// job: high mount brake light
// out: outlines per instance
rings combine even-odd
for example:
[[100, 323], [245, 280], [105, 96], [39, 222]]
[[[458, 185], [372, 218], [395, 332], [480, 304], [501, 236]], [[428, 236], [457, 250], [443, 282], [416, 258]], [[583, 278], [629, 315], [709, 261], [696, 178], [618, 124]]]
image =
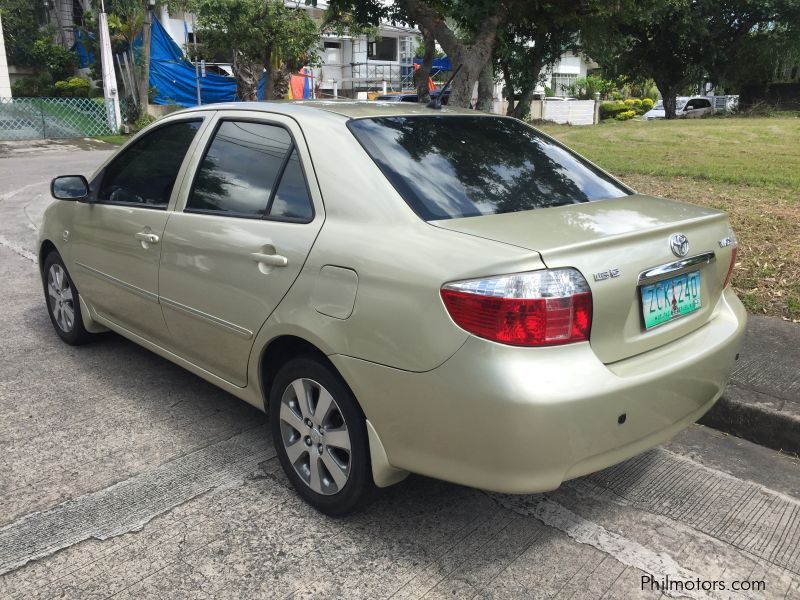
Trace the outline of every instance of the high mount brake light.
[[738, 252], [738, 241], [732, 228], [729, 228], [729, 234], [728, 238], [732, 241], [731, 250], [730, 262], [724, 283], [723, 288], [727, 288], [731, 281], [737, 258]]
[[589, 340], [592, 317], [592, 294], [587, 282], [577, 270], [568, 268], [527, 272], [449, 283], [441, 289], [442, 299], [451, 317], [457, 325], [477, 336], [501, 343], [518, 346], [551, 346]]

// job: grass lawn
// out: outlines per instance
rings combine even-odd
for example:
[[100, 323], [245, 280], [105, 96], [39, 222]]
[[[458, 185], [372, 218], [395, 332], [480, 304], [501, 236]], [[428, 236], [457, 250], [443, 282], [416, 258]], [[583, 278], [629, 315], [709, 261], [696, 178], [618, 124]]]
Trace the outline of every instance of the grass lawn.
[[718, 208], [728, 212], [739, 239], [739, 256], [733, 284], [749, 311], [800, 321], [800, 117], [788, 116], [771, 118], [722, 118], [653, 122], [635, 121], [604, 123], [597, 126], [578, 127], [545, 125], [541, 129], [615, 174], [638, 191]]

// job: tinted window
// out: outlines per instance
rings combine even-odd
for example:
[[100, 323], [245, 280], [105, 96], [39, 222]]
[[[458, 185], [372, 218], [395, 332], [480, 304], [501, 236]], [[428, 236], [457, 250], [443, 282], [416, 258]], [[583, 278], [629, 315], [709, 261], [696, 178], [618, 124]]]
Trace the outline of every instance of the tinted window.
[[224, 121], [218, 128], [198, 171], [193, 190], [187, 204], [187, 209], [221, 212], [242, 216], [262, 216], [266, 209], [275, 182], [292, 143], [289, 133], [282, 127], [258, 123]]
[[193, 120], [165, 125], [147, 134], [127, 149], [107, 167], [103, 177], [98, 199], [104, 201], [138, 204], [155, 208], [166, 208], [181, 165], [188, 148], [201, 124], [201, 120]]
[[301, 165], [299, 159], [297, 151], [293, 150], [284, 170], [269, 212], [270, 217], [309, 221], [313, 216], [313, 211]]
[[443, 219], [522, 211], [621, 196], [629, 193], [612, 179], [569, 151], [516, 120], [481, 116], [415, 116], [363, 119], [350, 121], [348, 126], [401, 195], [420, 216], [427, 220]]

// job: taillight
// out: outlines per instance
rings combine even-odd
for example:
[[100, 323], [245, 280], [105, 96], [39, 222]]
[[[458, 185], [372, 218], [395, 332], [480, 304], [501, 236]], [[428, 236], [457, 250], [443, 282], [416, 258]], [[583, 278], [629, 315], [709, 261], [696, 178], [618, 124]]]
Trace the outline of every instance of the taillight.
[[569, 268], [527, 272], [451, 283], [442, 287], [441, 296], [452, 319], [461, 327], [477, 336], [501, 343], [518, 346], [545, 346], [585, 341], [589, 339], [592, 317], [592, 294], [586, 281], [577, 270]]
[[724, 283], [723, 288], [727, 288], [731, 281], [738, 253], [738, 241], [732, 228], [730, 228], [728, 237], [725, 239], [730, 241], [731, 251], [729, 268], [728, 269]]

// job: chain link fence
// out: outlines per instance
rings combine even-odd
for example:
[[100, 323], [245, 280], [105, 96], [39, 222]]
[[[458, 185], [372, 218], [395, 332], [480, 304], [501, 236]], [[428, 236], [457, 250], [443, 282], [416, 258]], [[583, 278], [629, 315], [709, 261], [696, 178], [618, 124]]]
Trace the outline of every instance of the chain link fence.
[[[43, 139], [78, 138], [110, 135], [118, 133], [113, 126], [113, 108], [112, 103], [101, 98], [64, 98], [43, 97], [39, 98], [0, 98], [0, 141]], [[125, 105], [121, 103], [122, 120], [125, 121]]]

